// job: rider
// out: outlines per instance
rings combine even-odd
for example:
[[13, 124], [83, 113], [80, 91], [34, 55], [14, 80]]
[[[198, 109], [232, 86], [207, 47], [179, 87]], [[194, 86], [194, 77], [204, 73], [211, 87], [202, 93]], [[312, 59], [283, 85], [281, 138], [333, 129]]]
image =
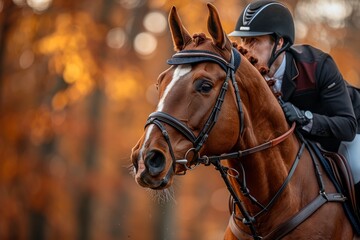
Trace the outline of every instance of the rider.
[[260, 0], [248, 4], [242, 12], [238, 20], [234, 31], [228, 35], [241, 38], [242, 46], [246, 48], [250, 54], [258, 59], [257, 64], [269, 67], [269, 72], [264, 76], [266, 80], [275, 80], [274, 90], [281, 93], [283, 102], [282, 107], [288, 120], [297, 123], [305, 137], [320, 143], [325, 150], [336, 152], [340, 149], [341, 153], [346, 156], [353, 173], [356, 192], [360, 192], [360, 95], [359, 90], [347, 84], [330, 55], [309, 45], [293, 45], [295, 36], [294, 22], [291, 13], [285, 5], [276, 1]]

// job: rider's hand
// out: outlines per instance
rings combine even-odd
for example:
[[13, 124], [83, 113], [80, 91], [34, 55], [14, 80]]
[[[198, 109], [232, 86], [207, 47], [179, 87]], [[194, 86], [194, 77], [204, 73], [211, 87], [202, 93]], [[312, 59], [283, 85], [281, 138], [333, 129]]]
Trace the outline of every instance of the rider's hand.
[[309, 119], [306, 118], [304, 112], [292, 104], [288, 102], [284, 102], [281, 106], [288, 121], [290, 122], [294, 122], [294, 121], [300, 125], [303, 126], [307, 125], [309, 123]]

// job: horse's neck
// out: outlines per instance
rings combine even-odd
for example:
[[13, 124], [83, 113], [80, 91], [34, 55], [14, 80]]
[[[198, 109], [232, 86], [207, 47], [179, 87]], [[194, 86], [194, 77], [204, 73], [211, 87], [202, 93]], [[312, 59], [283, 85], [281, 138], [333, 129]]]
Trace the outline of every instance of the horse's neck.
[[[274, 196], [282, 184], [287, 175], [296, 156], [299, 144], [295, 136], [293, 134], [277, 146], [249, 155], [237, 161], [230, 161], [229, 164], [233, 167], [239, 170], [243, 167], [245, 171], [247, 186], [255, 197], [261, 202], [266, 203]], [[256, 88], [256, 91], [251, 94], [247, 91], [248, 96], [246, 96], [244, 103], [245, 123], [245, 130], [239, 142], [238, 148], [242, 150], [251, 148], [262, 144], [282, 135], [289, 130], [289, 126], [283, 114], [280, 106], [276, 99], [266, 85], [260, 84], [258, 85], [248, 86], [248, 88]]]

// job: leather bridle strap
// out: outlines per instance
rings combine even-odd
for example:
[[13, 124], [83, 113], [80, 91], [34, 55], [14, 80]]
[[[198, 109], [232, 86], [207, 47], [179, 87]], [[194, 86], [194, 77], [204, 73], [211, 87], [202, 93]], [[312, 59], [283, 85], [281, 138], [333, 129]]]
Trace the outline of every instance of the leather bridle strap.
[[282, 135], [274, 139], [249, 149], [241, 150], [232, 153], [224, 154], [217, 156], [213, 156], [207, 157], [209, 156], [204, 156], [200, 158], [199, 159], [200, 162], [205, 164], [206, 165], [213, 161], [220, 160], [224, 160], [229, 159], [238, 158], [251, 154], [270, 148], [275, 146], [282, 142], [287, 138], [294, 132], [296, 124], [294, 122], [289, 130]]
[[147, 121], [145, 125], [145, 129], [150, 123], [151, 125], [154, 121], [156, 119], [161, 122], [165, 123], [171, 126], [176, 129], [176, 130], [182, 134], [193, 143], [195, 142], [196, 138], [196, 137], [193, 133], [185, 124], [174, 117], [164, 112], [160, 112], [158, 111], [150, 114]]
[[324, 193], [320, 193], [317, 198], [316, 198], [309, 204], [289, 220], [282, 224], [269, 234], [267, 236], [263, 237], [263, 240], [275, 240], [280, 239], [286, 235], [294, 229], [326, 203], [329, 202], [345, 202], [346, 198], [343, 194], [337, 193], [330, 193], [328, 194]]

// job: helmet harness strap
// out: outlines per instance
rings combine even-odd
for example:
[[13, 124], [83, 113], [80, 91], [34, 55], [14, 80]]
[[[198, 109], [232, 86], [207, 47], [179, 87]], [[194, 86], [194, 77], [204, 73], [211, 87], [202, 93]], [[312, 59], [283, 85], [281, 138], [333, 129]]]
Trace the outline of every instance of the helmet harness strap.
[[280, 36], [279, 35], [275, 33], [274, 35], [275, 39], [275, 44], [274, 44], [270, 58], [267, 64], [270, 69], [271, 66], [280, 54], [288, 49], [291, 45], [289, 41], [285, 41], [287, 42], [282, 46], [282, 48], [277, 51], [276, 52], [277, 44], [278, 46], [280, 40]]

